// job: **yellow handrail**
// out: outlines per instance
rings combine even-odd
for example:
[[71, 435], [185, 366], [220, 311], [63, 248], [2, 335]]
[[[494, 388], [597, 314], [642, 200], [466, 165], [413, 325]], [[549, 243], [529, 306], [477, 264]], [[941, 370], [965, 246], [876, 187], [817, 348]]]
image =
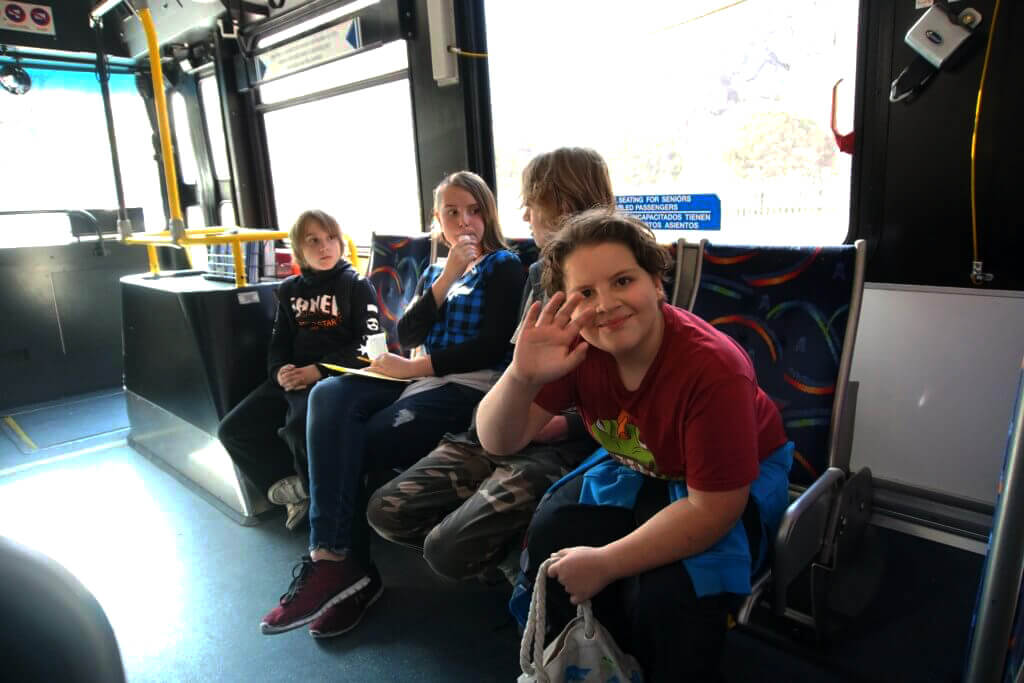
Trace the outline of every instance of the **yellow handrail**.
[[184, 231], [184, 221], [181, 208], [175, 167], [173, 161], [173, 152], [158, 40], [150, 9], [144, 6], [137, 11], [146, 35], [148, 52], [161, 146], [164, 173], [168, 196], [168, 204], [171, 221], [171, 232], [178, 234]]
[[[159, 274], [159, 262], [156, 247], [161, 246], [185, 247], [199, 245], [230, 244], [234, 263], [236, 285], [240, 287], [247, 284], [244, 253], [241, 247], [243, 242], [283, 239], [289, 235], [285, 232], [239, 228], [216, 227], [193, 229], [185, 229], [174, 160], [171, 134], [158, 40], [152, 15], [145, 0], [139, 0], [137, 14], [145, 31], [160, 141], [163, 173], [168, 197], [168, 208], [170, 215], [169, 230], [151, 233], [142, 233], [125, 237], [123, 243], [146, 245], [150, 270], [154, 274]], [[351, 243], [351, 252], [355, 255], [355, 245]]]
[[349, 233], [344, 233], [347, 250], [348, 260], [353, 267], [358, 272], [362, 274], [361, 261], [358, 255], [356, 243]]
[[155, 274], [159, 274], [159, 265], [157, 260], [155, 246], [186, 246], [220, 244], [227, 244], [231, 245], [235, 269], [235, 282], [238, 287], [247, 286], [244, 255], [241, 244], [245, 242], [283, 239], [288, 236], [288, 232], [241, 228], [214, 227], [184, 231], [184, 236], [175, 241], [169, 230], [155, 233], [139, 233], [123, 239], [126, 244], [146, 245], [149, 252], [150, 271]]

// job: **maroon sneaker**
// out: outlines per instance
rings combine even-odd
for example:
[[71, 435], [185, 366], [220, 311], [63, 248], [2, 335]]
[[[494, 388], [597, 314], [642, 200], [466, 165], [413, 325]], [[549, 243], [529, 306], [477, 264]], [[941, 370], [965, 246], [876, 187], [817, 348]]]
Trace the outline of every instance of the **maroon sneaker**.
[[279, 604], [264, 617], [260, 626], [263, 634], [276, 634], [299, 627], [319, 617], [333, 605], [345, 600], [371, 583], [371, 578], [354, 560], [348, 559], [340, 561], [313, 561], [308, 555], [293, 570], [293, 580], [287, 592], [281, 596]]
[[341, 635], [353, 629], [358, 625], [368, 609], [383, 594], [383, 586], [379, 573], [372, 565], [369, 574], [369, 583], [364, 587], [340, 602], [328, 608], [312, 624], [309, 631], [314, 638], [326, 638]]

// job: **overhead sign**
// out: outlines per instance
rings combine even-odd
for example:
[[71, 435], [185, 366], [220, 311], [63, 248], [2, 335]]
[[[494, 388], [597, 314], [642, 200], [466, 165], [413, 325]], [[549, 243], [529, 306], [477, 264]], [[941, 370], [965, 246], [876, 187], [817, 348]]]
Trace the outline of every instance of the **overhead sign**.
[[257, 57], [259, 80], [266, 81], [329, 62], [362, 48], [360, 19], [358, 17], [326, 29], [310, 36], [271, 50]]
[[55, 35], [55, 30], [52, 11], [49, 6], [22, 2], [17, 2], [6, 0], [0, 0], [0, 29], [48, 35]]
[[616, 196], [617, 208], [637, 218], [655, 230], [721, 230], [721, 203], [717, 194], [665, 194], [663, 195], [630, 195]]

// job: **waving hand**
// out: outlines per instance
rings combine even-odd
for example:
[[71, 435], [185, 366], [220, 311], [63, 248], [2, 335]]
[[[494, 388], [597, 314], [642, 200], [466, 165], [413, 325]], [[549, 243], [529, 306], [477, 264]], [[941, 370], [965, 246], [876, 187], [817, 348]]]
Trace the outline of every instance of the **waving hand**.
[[510, 370], [517, 379], [528, 384], [538, 385], [547, 383], [566, 375], [582, 363], [589, 345], [582, 341], [573, 349], [569, 349], [579, 335], [580, 331], [593, 317], [593, 310], [577, 311], [583, 297], [576, 292], [567, 298], [563, 292], [554, 295], [542, 309], [539, 302], [533, 304], [528, 312], [515, 346], [514, 356]]

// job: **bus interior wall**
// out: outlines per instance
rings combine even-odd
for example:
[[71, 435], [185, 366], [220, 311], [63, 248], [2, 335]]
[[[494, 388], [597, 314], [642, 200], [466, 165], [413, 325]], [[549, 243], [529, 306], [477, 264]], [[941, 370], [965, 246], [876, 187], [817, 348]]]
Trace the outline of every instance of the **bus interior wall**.
[[[984, 22], [956, 66], [941, 69], [919, 95], [906, 102], [889, 103], [890, 84], [915, 55], [902, 38], [921, 13], [912, 2], [862, 1], [859, 40], [856, 137], [850, 238], [864, 238], [869, 245], [867, 281], [895, 284], [970, 287], [973, 255], [971, 213], [971, 154], [977, 96], [996, 0], [979, 0], [952, 5], [957, 12], [968, 4], [982, 13]], [[1005, 290], [1024, 290], [1024, 271], [1018, 262], [1024, 250], [1024, 219], [1015, 205], [1019, 190], [1019, 158], [1024, 139], [1017, 115], [1024, 103], [1024, 93], [1019, 86], [1019, 74], [1024, 67], [1024, 45], [1016, 38], [1024, 28], [1024, 6], [1003, 0], [997, 18], [978, 125], [976, 161], [978, 257], [994, 278], [983, 287]]]

